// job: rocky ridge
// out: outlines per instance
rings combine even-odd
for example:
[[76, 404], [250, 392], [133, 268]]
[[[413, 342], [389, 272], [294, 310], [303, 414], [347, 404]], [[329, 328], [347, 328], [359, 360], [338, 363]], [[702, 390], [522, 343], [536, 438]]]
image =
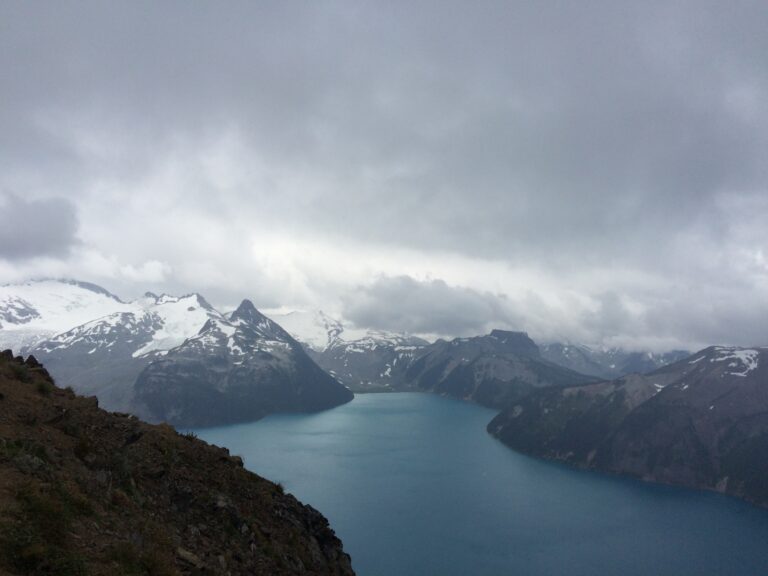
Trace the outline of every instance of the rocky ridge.
[[[128, 303], [98, 286], [74, 281], [46, 280], [0, 287], [0, 341], [39, 357], [62, 386], [72, 386], [78, 393], [97, 395], [102, 405], [112, 410], [131, 412], [151, 421], [167, 420], [181, 426], [217, 424], [254, 419], [274, 411], [308, 411], [331, 407], [352, 399], [352, 393], [318, 368], [289, 334], [245, 301], [231, 316], [219, 313], [199, 293], [176, 297], [149, 293]], [[163, 377], [172, 385], [166, 387]]]
[[459, 338], [449, 341], [441, 340], [419, 351], [405, 369], [404, 381], [409, 389], [428, 391], [474, 401], [486, 406], [500, 409], [540, 388], [559, 387], [595, 382], [595, 378], [578, 373], [548, 361], [541, 357], [539, 347], [526, 333], [501, 330], [493, 330], [489, 335], [466, 338]]
[[632, 375], [616, 380], [574, 387], [536, 391], [505, 409], [488, 426], [489, 432], [514, 449], [533, 455], [562, 461], [578, 466], [634, 476], [646, 480], [721, 491], [768, 507], [768, 348], [709, 347], [687, 358], [646, 375]]
[[[406, 377], [409, 366], [420, 358], [445, 349], [445, 340], [430, 342], [418, 337], [404, 333], [357, 329], [321, 311], [297, 312], [272, 315], [296, 340], [301, 342], [315, 362], [355, 392], [378, 392], [397, 391], [418, 388], [413, 371]], [[597, 379], [612, 379], [632, 373], [646, 373], [686, 357], [690, 353], [682, 351], [659, 353], [626, 350], [618, 348], [603, 348], [556, 342], [538, 345], [537, 350], [529, 349], [527, 353], [517, 355], [531, 357]], [[451, 346], [466, 348], [472, 357], [473, 342], [489, 339], [489, 335], [449, 340]], [[491, 350], [486, 346], [491, 353], [509, 354], [510, 349]], [[498, 333], [515, 333], [499, 329]]]

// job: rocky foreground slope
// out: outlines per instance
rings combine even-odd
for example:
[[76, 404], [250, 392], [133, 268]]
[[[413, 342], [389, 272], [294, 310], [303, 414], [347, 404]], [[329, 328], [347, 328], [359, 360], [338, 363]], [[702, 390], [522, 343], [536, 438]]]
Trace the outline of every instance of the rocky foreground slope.
[[353, 575], [349, 557], [321, 514], [282, 491], [281, 487], [243, 469], [241, 460], [222, 449], [177, 433], [168, 426], [148, 425], [133, 417], [99, 410], [95, 398], [84, 398], [55, 386], [44, 368], [33, 357], [24, 361], [7, 351], [0, 354], [0, 574], [177, 575]]
[[516, 450], [585, 467], [634, 476], [646, 480], [715, 490], [744, 498], [768, 507], [768, 348], [745, 348], [709, 347], [683, 360], [646, 375], [631, 375], [617, 380], [561, 389], [538, 390], [508, 407], [488, 425], [488, 431]]

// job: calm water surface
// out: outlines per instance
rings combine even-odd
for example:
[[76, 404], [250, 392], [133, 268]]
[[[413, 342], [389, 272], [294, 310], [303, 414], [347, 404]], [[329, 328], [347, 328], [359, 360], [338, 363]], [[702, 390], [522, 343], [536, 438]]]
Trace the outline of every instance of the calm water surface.
[[714, 494], [645, 484], [635, 481], [579, 471], [516, 454], [486, 434], [485, 426], [495, 412], [467, 403], [426, 394], [360, 394], [348, 405], [313, 415], [274, 415], [254, 423], [197, 430], [198, 436], [242, 456], [248, 468], [285, 486], [287, 490], [324, 513], [344, 543], [359, 576], [623, 575], [691, 576], [718, 575], [768, 575], [768, 513], [736, 500]]

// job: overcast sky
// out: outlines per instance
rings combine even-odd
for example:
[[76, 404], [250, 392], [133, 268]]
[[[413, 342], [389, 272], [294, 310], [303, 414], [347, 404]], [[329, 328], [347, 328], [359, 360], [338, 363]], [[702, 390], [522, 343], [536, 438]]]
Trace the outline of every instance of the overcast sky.
[[223, 307], [249, 296], [259, 308], [324, 309], [366, 327], [449, 335], [477, 334], [496, 326], [527, 330], [536, 338], [658, 349], [709, 344], [768, 344], [768, 6], [764, 1], [418, 2], [6, 2], [0, 8], [0, 283], [44, 276], [65, 276], [95, 282], [127, 298], [152, 290], [201, 293]]

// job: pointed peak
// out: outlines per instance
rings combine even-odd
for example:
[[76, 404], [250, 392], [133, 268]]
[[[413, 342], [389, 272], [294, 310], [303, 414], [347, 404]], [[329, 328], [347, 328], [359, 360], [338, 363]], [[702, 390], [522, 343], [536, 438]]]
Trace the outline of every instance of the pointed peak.
[[261, 320], [263, 316], [256, 308], [250, 300], [244, 299], [235, 311], [231, 313], [230, 318], [232, 320], [256, 321]]
[[198, 293], [193, 293], [190, 295], [196, 297], [196, 298], [198, 302], [201, 307], [207, 310], [214, 310], [213, 306], [200, 294]]

